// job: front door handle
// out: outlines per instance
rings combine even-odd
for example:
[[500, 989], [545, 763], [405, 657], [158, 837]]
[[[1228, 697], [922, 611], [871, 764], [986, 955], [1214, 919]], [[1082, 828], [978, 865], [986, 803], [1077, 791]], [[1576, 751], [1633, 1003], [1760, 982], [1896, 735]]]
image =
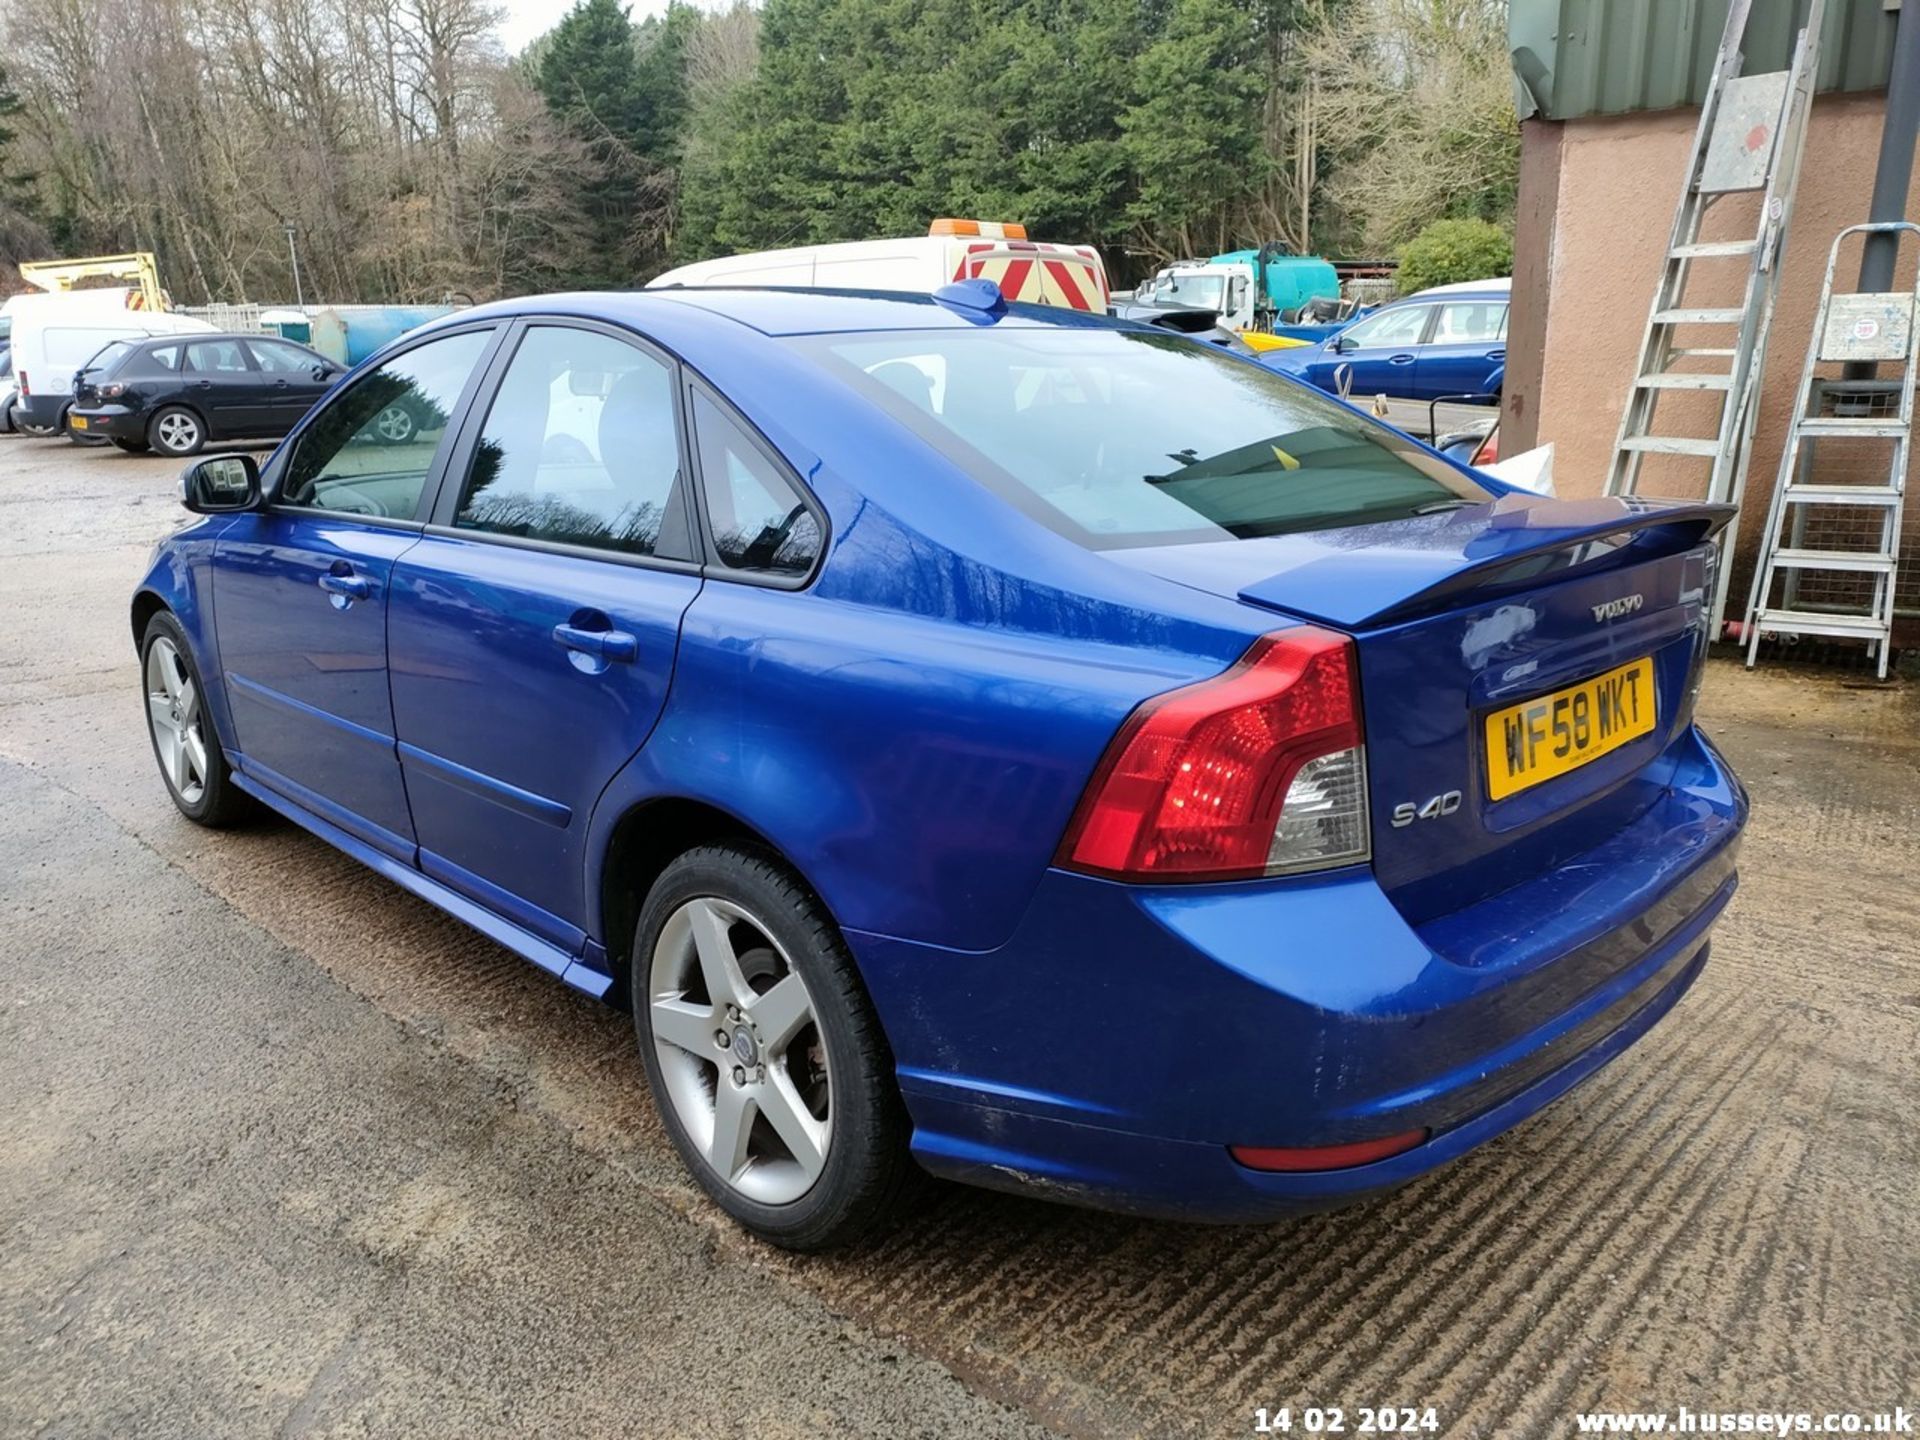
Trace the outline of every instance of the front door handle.
[[1395, 365], [1401, 365], [1414, 363], [1416, 357], [1409, 353], [1401, 353], [1391, 356], [1388, 362]]
[[615, 630], [590, 630], [567, 624], [555, 625], [552, 633], [553, 639], [561, 646], [571, 651], [609, 661], [631, 663], [637, 659], [638, 646], [636, 637], [631, 633]]
[[1504, 349], [1495, 349], [1486, 353], [1485, 357], [1488, 361], [1497, 362], [1504, 361], [1505, 355]]
[[360, 600], [367, 599], [371, 593], [371, 584], [367, 579], [350, 573], [329, 573], [319, 577], [318, 584], [321, 589], [333, 595]]

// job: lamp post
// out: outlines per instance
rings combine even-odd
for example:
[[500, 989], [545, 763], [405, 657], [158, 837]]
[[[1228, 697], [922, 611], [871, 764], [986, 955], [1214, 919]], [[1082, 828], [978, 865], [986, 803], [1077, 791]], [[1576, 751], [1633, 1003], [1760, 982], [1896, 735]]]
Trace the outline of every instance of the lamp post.
[[289, 221], [283, 227], [286, 233], [296, 294], [296, 304], [304, 309], [304, 297], [295, 239], [297, 232], [297, 227]]

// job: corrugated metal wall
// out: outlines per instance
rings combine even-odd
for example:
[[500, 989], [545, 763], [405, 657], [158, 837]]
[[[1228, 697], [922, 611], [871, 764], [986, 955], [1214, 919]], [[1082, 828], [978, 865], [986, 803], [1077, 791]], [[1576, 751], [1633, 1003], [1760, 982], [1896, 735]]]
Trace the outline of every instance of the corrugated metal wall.
[[[1702, 99], [1728, 12], [1729, 0], [1510, 0], [1509, 40], [1521, 114], [1556, 120], [1696, 104]], [[1896, 14], [1881, 0], [1827, 0], [1818, 88], [1843, 91], [1882, 88], [1888, 76]], [[1779, 70], [1788, 66], [1793, 39], [1806, 13], [1806, 0], [1754, 0], [1747, 38], [1747, 72]]]

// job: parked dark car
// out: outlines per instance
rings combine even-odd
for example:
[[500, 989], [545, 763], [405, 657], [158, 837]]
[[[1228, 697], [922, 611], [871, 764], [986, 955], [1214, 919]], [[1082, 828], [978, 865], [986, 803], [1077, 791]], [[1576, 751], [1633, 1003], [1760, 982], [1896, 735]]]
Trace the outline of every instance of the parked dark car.
[[279, 337], [195, 332], [117, 341], [104, 346], [76, 375], [68, 424], [78, 438], [105, 438], [129, 453], [156, 450], [169, 456], [190, 456], [211, 442], [277, 439], [287, 434], [330, 387], [343, 368], [309, 348]]

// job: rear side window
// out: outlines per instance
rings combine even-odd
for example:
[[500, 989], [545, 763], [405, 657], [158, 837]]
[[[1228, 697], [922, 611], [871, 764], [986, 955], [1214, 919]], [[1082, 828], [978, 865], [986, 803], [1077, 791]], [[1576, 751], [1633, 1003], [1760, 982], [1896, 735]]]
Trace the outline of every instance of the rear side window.
[[1249, 538], [1395, 519], [1489, 499], [1489, 492], [1412, 441], [1266, 369], [1175, 335], [1105, 329], [996, 327], [976, 330], [798, 337], [790, 343], [817, 356], [856, 390], [916, 432], [1003, 498], [1061, 533], [1093, 548]]
[[738, 424], [703, 394], [695, 393], [692, 412], [705, 504], [715, 548], [729, 569], [779, 576], [800, 577], [811, 571], [821, 550], [821, 526], [797, 489]]
[[223, 374], [246, 373], [250, 368], [244, 347], [236, 340], [190, 342], [186, 347], [188, 369], [196, 373], [207, 374]]
[[181, 366], [183, 345], [177, 342], [172, 344], [150, 347], [134, 362], [140, 373], [178, 372]]
[[653, 556], [671, 511], [680, 458], [671, 372], [665, 364], [632, 345], [604, 334], [559, 325], [529, 329], [500, 383], [474, 454], [454, 522], [458, 527]]

